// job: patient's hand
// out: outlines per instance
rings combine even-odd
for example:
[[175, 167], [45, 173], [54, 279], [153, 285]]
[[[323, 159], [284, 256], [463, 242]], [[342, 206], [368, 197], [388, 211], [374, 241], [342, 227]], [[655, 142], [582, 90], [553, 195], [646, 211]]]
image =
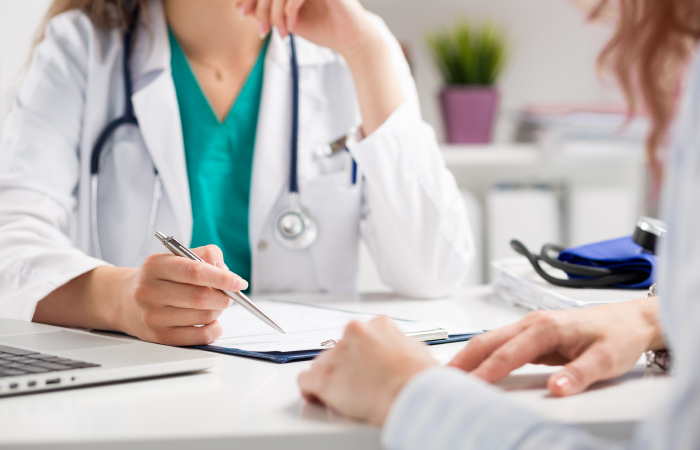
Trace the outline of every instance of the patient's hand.
[[408, 380], [414, 375], [437, 362], [428, 351], [425, 345], [403, 335], [391, 320], [385, 317], [380, 317], [367, 324], [352, 322], [347, 326], [342, 340], [333, 348], [325, 351], [315, 359], [310, 370], [302, 373], [299, 377], [299, 384], [303, 396], [309, 401], [321, 402], [347, 416], [379, 425], [383, 423], [397, 395]]
[[550, 376], [547, 385], [553, 395], [564, 396], [579, 393], [596, 381], [613, 378], [626, 372], [634, 365], [644, 351], [665, 348], [658, 322], [657, 299], [653, 297], [633, 301], [570, 311], [548, 312], [540, 311], [531, 313], [517, 323], [486, 333], [474, 339], [449, 363], [489, 382], [494, 382], [503, 378], [513, 370], [527, 363], [554, 365], [565, 365], [562, 370]]

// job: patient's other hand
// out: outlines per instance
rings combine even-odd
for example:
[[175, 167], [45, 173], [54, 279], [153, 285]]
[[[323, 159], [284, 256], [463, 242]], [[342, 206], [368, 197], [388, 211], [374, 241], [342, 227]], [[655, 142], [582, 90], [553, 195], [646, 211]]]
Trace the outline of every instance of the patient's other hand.
[[550, 376], [547, 385], [554, 396], [564, 396], [580, 393], [594, 382], [612, 378], [625, 373], [634, 365], [644, 351], [665, 348], [663, 337], [658, 324], [658, 300], [653, 297], [633, 301], [569, 311], [548, 312], [540, 311], [531, 313], [517, 323], [488, 332], [471, 340], [467, 346], [449, 363], [489, 382], [495, 382], [527, 363], [554, 365], [564, 365], [564, 369]]

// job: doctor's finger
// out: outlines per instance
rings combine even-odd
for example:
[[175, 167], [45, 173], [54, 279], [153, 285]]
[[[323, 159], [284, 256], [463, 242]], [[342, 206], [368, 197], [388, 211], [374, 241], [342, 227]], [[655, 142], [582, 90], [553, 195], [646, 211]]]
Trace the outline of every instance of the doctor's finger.
[[470, 371], [476, 368], [485, 360], [497, 349], [524, 330], [528, 326], [522, 321], [494, 330], [485, 333], [470, 340], [466, 346], [458, 353], [448, 365], [456, 367], [466, 371]]
[[288, 32], [292, 33], [297, 21], [299, 11], [306, 0], [287, 0], [285, 8], [286, 24]]
[[271, 0], [271, 11], [270, 16], [271, 24], [277, 28], [279, 33], [281, 37], [286, 37], [289, 33], [287, 29], [286, 23], [285, 12], [285, 6], [286, 0]]
[[242, 0], [237, 3], [240, 19], [246, 16], [254, 13], [256, 9], [257, 0]]
[[149, 292], [143, 294], [151, 297], [146, 300], [150, 303], [156, 303], [161, 306], [169, 306], [178, 308], [182, 308], [204, 310], [224, 310], [234, 301], [219, 290], [201, 286], [194, 286], [194, 285], [161, 281]]
[[163, 344], [174, 346], [206, 345], [212, 343], [221, 335], [223, 331], [222, 327], [218, 321], [214, 321], [209, 324], [199, 327], [190, 326], [174, 327], [154, 332], [154, 337], [153, 341]]
[[240, 277], [232, 272], [201, 261], [195, 261], [180, 257], [169, 255], [161, 254], [162, 256], [153, 255], [144, 261], [141, 270], [145, 272], [148, 277], [153, 277], [161, 280], [172, 281], [180, 283], [226, 290], [239, 290], [247, 288], [248, 283]]
[[153, 328], [163, 328], [178, 327], [198, 325], [207, 325], [217, 320], [223, 312], [222, 310], [214, 310], [192, 309], [167, 306], [148, 315], [145, 321], [146, 325]]
[[270, 32], [270, 18], [271, 0], [258, 0], [256, 3], [255, 15], [259, 22], [259, 30], [262, 37]]
[[224, 260], [222, 250], [218, 246], [214, 245], [207, 245], [205, 246], [197, 247], [190, 250], [198, 256], [206, 262], [210, 264], [217, 265], [216, 263]]
[[500, 347], [475, 369], [471, 371], [471, 374], [491, 383], [502, 379], [512, 371], [528, 363], [535, 361], [538, 357], [552, 353], [557, 348], [557, 341], [551, 329], [543, 329], [530, 327]]

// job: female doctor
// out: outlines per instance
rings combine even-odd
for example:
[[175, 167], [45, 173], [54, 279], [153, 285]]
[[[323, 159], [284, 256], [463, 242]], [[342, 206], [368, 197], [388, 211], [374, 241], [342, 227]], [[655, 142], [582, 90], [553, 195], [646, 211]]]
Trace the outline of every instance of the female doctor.
[[[282, 291], [349, 292], [356, 288], [359, 235], [365, 239], [384, 282], [404, 295], [440, 297], [459, 287], [473, 254], [466, 213], [453, 178], [444, 166], [432, 128], [422, 121], [413, 80], [398, 43], [380, 19], [366, 12], [356, 0], [162, 0], [56, 0], [5, 129], [0, 167], [0, 314], [4, 317], [70, 326], [118, 330], [151, 341], [174, 345], [209, 344], [222, 333], [217, 318], [231, 301], [216, 289], [250, 289], [254, 293]], [[175, 236], [207, 262], [203, 263], [168, 255], [152, 234], [156, 229]], [[307, 234], [289, 243], [284, 232], [296, 232], [284, 216], [301, 212]], [[122, 121], [111, 133], [103, 130], [116, 120]]]

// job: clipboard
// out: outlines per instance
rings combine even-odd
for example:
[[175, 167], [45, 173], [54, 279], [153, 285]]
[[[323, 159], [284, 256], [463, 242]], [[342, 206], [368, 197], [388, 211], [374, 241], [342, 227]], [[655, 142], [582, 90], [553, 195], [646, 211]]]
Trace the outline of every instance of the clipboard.
[[[277, 363], [285, 363], [312, 359], [326, 349], [333, 347], [342, 336], [344, 328], [350, 321], [357, 320], [365, 322], [379, 316], [372, 314], [343, 310], [324, 305], [287, 302], [270, 299], [259, 300], [258, 304], [280, 320], [287, 331], [284, 335], [273, 333], [263, 324], [237, 305], [232, 305], [218, 318], [224, 330], [219, 339], [211, 344], [191, 347], [200, 350], [264, 360]], [[483, 330], [471, 329], [440, 323], [416, 321], [392, 318], [394, 322], [404, 334], [429, 345], [466, 341], [482, 333]]]
[[[219, 347], [211, 345], [206, 345], [202, 346], [193, 346], [192, 348], [213, 352], [263, 360], [281, 364], [285, 363], [308, 360], [312, 359], [319, 355], [323, 350], [316, 350], [292, 352], [258, 352], [248, 351], [230, 348]], [[449, 343], [467, 341], [472, 338], [477, 336], [482, 333], [474, 333], [470, 334], [451, 335], [444, 339], [429, 341], [424, 341], [428, 345], [437, 345]]]

